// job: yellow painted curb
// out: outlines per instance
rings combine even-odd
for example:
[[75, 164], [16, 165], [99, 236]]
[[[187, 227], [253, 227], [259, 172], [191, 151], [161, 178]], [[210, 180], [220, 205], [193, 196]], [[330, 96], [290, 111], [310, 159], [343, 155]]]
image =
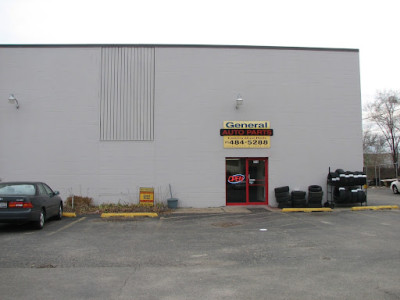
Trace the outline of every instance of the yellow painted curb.
[[284, 208], [283, 207], [282, 212], [330, 212], [333, 210], [330, 208]]
[[154, 217], [158, 217], [158, 214], [156, 213], [102, 213], [101, 216], [101, 218], [118, 217]]
[[63, 217], [77, 217], [76, 214], [77, 213], [73, 213], [65, 212], [63, 213]]
[[397, 205], [383, 205], [381, 206], [368, 206], [352, 207], [353, 212], [354, 211], [367, 210], [375, 210], [392, 209], [399, 209], [399, 206]]

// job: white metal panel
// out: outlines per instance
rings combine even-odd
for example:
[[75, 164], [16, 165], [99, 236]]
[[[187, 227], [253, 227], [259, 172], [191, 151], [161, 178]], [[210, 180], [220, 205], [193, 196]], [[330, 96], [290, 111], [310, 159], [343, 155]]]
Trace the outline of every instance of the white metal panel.
[[101, 101], [100, 124], [100, 139], [113, 141], [122, 140], [153, 140], [154, 124], [154, 48], [132, 47], [102, 47], [101, 54]]
[[[116, 92], [137, 95], [143, 93], [144, 76], [138, 76], [136, 85], [128, 85], [142, 65], [135, 63], [134, 52], [141, 59], [150, 52], [140, 46], [132, 46], [131, 55], [121, 55], [117, 47], [106, 47], [108, 56], [102, 55], [102, 47], [0, 47], [0, 143], [0, 179], [5, 180], [32, 180], [45, 181], [60, 192], [64, 199], [70, 194], [94, 197], [95, 203], [112, 202], [138, 203], [139, 187], [155, 187], [155, 201], [165, 201], [170, 197], [169, 183], [172, 187], [173, 196], [179, 199], [179, 206], [196, 207], [224, 206], [226, 201], [225, 184], [225, 157], [269, 157], [269, 204], [275, 207], [274, 187], [289, 185], [291, 190], [307, 190], [308, 185], [315, 184], [323, 185], [325, 191], [328, 168], [341, 168], [355, 171], [362, 169], [361, 106], [358, 51], [326, 51], [285, 49], [173, 47], [155, 47], [155, 85], [156, 106], [149, 110], [154, 110], [154, 142], [106, 142], [99, 140], [99, 120], [107, 117], [110, 127], [104, 133], [110, 134], [120, 115], [114, 117], [118, 107], [115, 99], [126, 99]], [[225, 120], [269, 120], [274, 131], [270, 149], [225, 149], [219, 131]], [[101, 76], [103, 67], [121, 84], [127, 89], [111, 89], [115, 81], [106, 86]], [[138, 131], [138, 118], [129, 118], [125, 132], [127, 136]], [[10, 93], [14, 93], [21, 106], [18, 110], [7, 102]], [[239, 109], [235, 108], [238, 93], [245, 101]], [[132, 67], [123, 69], [125, 56], [129, 57]], [[133, 109], [139, 102], [125, 103]], [[122, 81], [118, 71], [127, 74]], [[107, 98], [99, 98], [107, 90]]]

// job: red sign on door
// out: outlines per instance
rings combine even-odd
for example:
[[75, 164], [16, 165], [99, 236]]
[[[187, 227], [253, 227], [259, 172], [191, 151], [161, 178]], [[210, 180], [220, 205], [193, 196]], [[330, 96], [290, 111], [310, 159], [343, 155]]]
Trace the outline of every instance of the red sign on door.
[[229, 176], [228, 181], [229, 183], [233, 184], [237, 184], [244, 181], [245, 179], [245, 175], [239, 174], [234, 174], [236, 175]]

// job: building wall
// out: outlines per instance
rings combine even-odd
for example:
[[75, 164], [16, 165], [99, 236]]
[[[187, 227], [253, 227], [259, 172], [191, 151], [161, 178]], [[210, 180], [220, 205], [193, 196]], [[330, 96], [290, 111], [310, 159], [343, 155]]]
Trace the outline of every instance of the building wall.
[[[291, 189], [306, 190], [311, 183], [325, 186], [328, 167], [352, 170], [362, 170], [361, 121], [361, 106], [358, 52], [308, 49], [217, 47], [155, 47], [154, 82], [154, 139], [149, 141], [100, 141], [101, 46], [84, 47], [0, 47], [0, 123], [0, 176], [1, 180], [41, 180], [60, 191], [64, 198], [71, 193], [93, 197], [96, 202], [138, 202], [139, 187], [155, 187], [156, 201], [165, 201], [169, 196], [168, 184], [172, 184], [173, 196], [179, 198], [179, 206], [204, 207], [225, 205], [225, 157], [269, 157], [269, 204], [276, 205], [273, 193], [275, 187], [289, 185]], [[224, 149], [219, 130], [226, 120], [269, 120], [274, 131], [270, 149]], [[14, 93], [21, 106], [19, 110], [7, 103], [9, 93]], [[235, 99], [239, 93], [245, 101], [239, 109], [235, 109]]]

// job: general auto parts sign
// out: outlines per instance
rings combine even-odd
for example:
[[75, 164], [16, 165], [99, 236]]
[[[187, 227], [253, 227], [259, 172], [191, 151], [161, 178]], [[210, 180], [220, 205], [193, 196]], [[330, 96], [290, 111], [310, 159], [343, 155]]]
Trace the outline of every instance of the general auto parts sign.
[[270, 138], [273, 134], [273, 131], [270, 127], [269, 121], [223, 121], [223, 129], [220, 130], [220, 135], [223, 136], [223, 140], [224, 148], [270, 148]]

